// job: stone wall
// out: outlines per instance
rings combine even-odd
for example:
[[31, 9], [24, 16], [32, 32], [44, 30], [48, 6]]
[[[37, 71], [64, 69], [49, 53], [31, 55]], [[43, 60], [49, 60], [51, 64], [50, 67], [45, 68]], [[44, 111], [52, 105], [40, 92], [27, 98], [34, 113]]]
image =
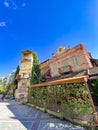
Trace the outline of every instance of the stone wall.
[[20, 72], [19, 70], [20, 79], [18, 81], [18, 87], [15, 94], [15, 98], [20, 101], [25, 102], [27, 102], [28, 98], [28, 87], [30, 84], [30, 78], [32, 70], [33, 62], [33, 54], [35, 54], [31, 51], [29, 50], [25, 50], [27, 51], [22, 51], [22, 59], [20, 63]]

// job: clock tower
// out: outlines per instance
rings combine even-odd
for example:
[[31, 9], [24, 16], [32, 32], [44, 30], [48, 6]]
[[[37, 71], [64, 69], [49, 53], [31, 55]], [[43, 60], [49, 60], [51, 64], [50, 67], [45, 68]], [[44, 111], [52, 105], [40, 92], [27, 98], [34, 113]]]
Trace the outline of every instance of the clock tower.
[[30, 84], [30, 79], [32, 70], [33, 62], [33, 58], [34, 52], [33, 52], [30, 50], [24, 50], [26, 51], [22, 51], [22, 59], [20, 63], [20, 67], [19, 76], [20, 78], [18, 80], [18, 87], [16, 91], [15, 96], [16, 100], [18, 100], [23, 102], [27, 102], [28, 96], [28, 87]]

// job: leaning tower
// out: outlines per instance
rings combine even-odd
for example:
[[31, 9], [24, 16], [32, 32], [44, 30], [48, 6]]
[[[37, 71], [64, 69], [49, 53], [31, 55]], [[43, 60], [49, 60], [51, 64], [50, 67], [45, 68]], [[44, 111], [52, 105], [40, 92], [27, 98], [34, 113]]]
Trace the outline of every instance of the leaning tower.
[[30, 50], [24, 50], [26, 51], [22, 51], [22, 59], [20, 63], [19, 80], [18, 78], [18, 87], [16, 91], [15, 96], [16, 100], [18, 100], [23, 102], [27, 102], [28, 96], [28, 87], [30, 84], [30, 80], [32, 69], [33, 62], [33, 58], [34, 52], [33, 52]]

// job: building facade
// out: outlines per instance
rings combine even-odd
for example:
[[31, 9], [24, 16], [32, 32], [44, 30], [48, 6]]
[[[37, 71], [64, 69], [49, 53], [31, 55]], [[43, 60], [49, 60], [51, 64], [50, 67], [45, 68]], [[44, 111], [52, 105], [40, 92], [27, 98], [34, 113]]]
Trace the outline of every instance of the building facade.
[[[45, 61], [40, 64], [41, 74], [42, 76], [43, 74], [46, 78], [46, 81], [59, 79], [63, 78], [67, 78], [71, 77], [87, 75], [91, 76], [95, 74], [96, 75], [98, 75], [98, 61], [97, 59], [93, 59], [91, 55], [86, 50], [83, 44], [79, 44], [73, 48], [70, 47], [66, 48], [62, 46], [59, 46], [57, 49], [57, 53], [56, 55], [52, 54], [52, 58]], [[16, 99], [24, 102], [24, 101], [26, 102], [28, 98], [28, 86], [30, 85], [30, 81], [32, 69], [33, 63], [33, 58], [34, 52], [33, 52], [30, 50], [24, 50], [26, 51], [22, 51], [22, 59], [20, 63], [20, 67], [18, 83], [18, 87], [15, 93], [15, 97]]]
[[41, 75], [46, 76], [46, 78], [50, 78], [51, 77], [50, 72], [49, 63], [49, 59], [45, 61], [40, 64]]
[[56, 78], [54, 77], [65, 78], [77, 76], [89, 75], [88, 73], [88, 69], [90, 73], [93, 73], [93, 71], [96, 72], [93, 70], [97, 70], [96, 73], [98, 73], [98, 61], [97, 59], [93, 59], [90, 53], [88, 53], [83, 44], [80, 44], [72, 48], [69, 46], [68, 48], [62, 47], [64, 46], [59, 46], [57, 49], [57, 51], [56, 56], [53, 52], [52, 54], [52, 58], [43, 62], [40, 64], [41, 68], [41, 71], [44, 76], [45, 74], [47, 79], [47, 74], [49, 71], [49, 75], [48, 79], [50, 76], [50, 80], [53, 79], [55, 80]]
[[60, 46], [62, 47], [58, 47], [57, 52], [58, 53], [54, 56], [53, 56], [51, 60], [49, 60], [49, 66], [51, 74], [51, 77], [54, 77], [60, 75], [62, 73], [73, 72], [82, 70], [90, 68], [94, 67], [93, 66], [90, 60], [91, 57], [84, 47], [83, 44], [79, 44], [79, 45], [73, 48], [64, 49], [64, 47]]
[[26, 102], [27, 101], [28, 93], [28, 87], [30, 84], [30, 79], [32, 70], [33, 62], [33, 54], [35, 53], [29, 50], [24, 50], [26, 51], [22, 51], [22, 59], [20, 63], [19, 80], [18, 78], [18, 87], [15, 93], [15, 98], [18, 100], [22, 100], [20, 101]]
[[7, 84], [12, 83], [12, 82], [14, 78], [14, 74], [16, 73], [12, 72], [14, 73], [9, 74], [2, 78], [2, 86], [5, 87], [6, 87]]

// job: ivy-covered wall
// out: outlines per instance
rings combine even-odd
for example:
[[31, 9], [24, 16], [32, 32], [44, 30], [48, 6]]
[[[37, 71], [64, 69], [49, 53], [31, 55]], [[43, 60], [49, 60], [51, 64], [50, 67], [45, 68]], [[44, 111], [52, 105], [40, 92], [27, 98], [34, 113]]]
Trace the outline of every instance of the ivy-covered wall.
[[98, 79], [91, 79], [93, 80], [89, 80], [88, 83], [90, 87], [91, 95], [92, 93], [93, 101], [95, 106], [98, 106]]
[[87, 124], [91, 121], [92, 123], [92, 114], [93, 112], [91, 104], [89, 97], [88, 90], [87, 92], [86, 84], [83, 82], [78, 82], [76, 83], [69, 83], [53, 85], [40, 87], [35, 87], [29, 88], [29, 103], [44, 109], [45, 111], [49, 110], [55, 113], [59, 114], [59, 115], [61, 119], [64, 118], [70, 120], [70, 121], [82, 124]]

